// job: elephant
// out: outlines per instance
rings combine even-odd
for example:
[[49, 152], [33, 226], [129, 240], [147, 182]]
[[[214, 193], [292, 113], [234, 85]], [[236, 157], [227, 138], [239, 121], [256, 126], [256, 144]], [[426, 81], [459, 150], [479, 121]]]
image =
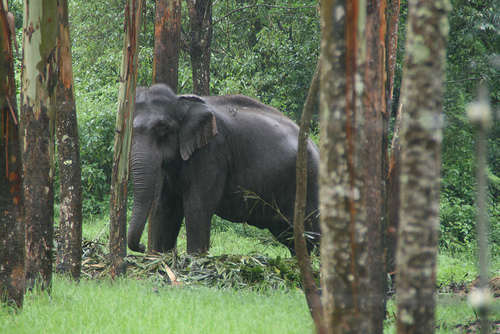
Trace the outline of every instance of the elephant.
[[[293, 225], [296, 173], [296, 163], [299, 128], [294, 122], [279, 111], [252, 98], [241, 95], [212, 96], [176, 95], [166, 84], [156, 84], [149, 87], [137, 87], [130, 162], [134, 189], [132, 213], [128, 233], [128, 246], [131, 251], [144, 252], [146, 248], [140, 241], [147, 219], [150, 225], [152, 250], [163, 253], [175, 249], [183, 218], [185, 222], [188, 254], [205, 254], [209, 251], [211, 222], [214, 214], [230, 222], [250, 224], [261, 229], [267, 228], [278, 241], [286, 246], [294, 256]], [[318, 203], [319, 192], [318, 187], [319, 151], [313, 140], [308, 141], [308, 178], [305, 227], [309, 253], [319, 243], [320, 237]]]

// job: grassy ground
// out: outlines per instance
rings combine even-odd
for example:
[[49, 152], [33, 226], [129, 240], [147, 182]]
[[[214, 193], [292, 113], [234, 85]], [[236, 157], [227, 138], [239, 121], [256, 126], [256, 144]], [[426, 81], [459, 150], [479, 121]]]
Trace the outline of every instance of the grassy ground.
[[[75, 283], [63, 277], [55, 277], [51, 296], [45, 293], [33, 292], [27, 294], [23, 311], [17, 314], [0, 307], [0, 333], [139, 333], [143, 332], [210, 333], [313, 333], [313, 327], [303, 293], [289, 284], [274, 285], [262, 290], [251, 284], [238, 290], [230, 288], [222, 290], [214, 288], [214, 284], [188, 284], [181, 288], [174, 288], [160, 280], [166, 277], [158, 274], [149, 276], [133, 275], [112, 284], [107, 278], [87, 279], [90, 275], [85, 275], [81, 282]], [[476, 277], [475, 258], [470, 254], [456, 254], [440, 253], [438, 260], [439, 264], [437, 281], [438, 287], [436, 318], [437, 333], [461, 333], [474, 332], [476, 317], [474, 311], [467, 301], [467, 294], [471, 283]], [[217, 220], [214, 221], [210, 253], [215, 258], [224, 254], [241, 254], [246, 259], [260, 260], [254, 253], [264, 254], [275, 262], [270, 268], [281, 268], [275, 259], [290, 257], [289, 252], [274, 241], [268, 232], [242, 225], [236, 225]], [[108, 230], [106, 218], [87, 221], [84, 228], [84, 239], [106, 245]], [[388, 304], [388, 317], [385, 324], [385, 333], [396, 333], [394, 328], [396, 309], [395, 300], [391, 299]], [[493, 305], [492, 319], [500, 322], [500, 300], [496, 299]], [[491, 264], [492, 275], [500, 275], [500, 260], [497, 256]], [[181, 254], [185, 249], [185, 235], [182, 229], [179, 239], [179, 250]], [[251, 267], [248, 274], [255, 275], [266, 284], [265, 271], [252, 272]], [[225, 269], [216, 265], [218, 271]], [[233, 258], [222, 258], [227, 262]], [[141, 258], [132, 256], [133, 261]]]
[[310, 333], [313, 327], [304, 297], [300, 291], [289, 293], [267, 293], [224, 291], [206, 288], [168, 288], [158, 289], [151, 285], [137, 280], [125, 279], [113, 284], [108, 281], [97, 282], [84, 280], [79, 283], [74, 283], [65, 278], [55, 277], [51, 298], [45, 293], [31, 293], [27, 295], [23, 312], [17, 315], [0, 310], [0, 333]]

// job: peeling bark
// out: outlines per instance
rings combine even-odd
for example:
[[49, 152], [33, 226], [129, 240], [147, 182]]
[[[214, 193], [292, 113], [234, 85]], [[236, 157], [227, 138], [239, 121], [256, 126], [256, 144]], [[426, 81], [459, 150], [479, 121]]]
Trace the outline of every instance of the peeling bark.
[[59, 0], [59, 24], [57, 46], [58, 79], [56, 89], [57, 100], [56, 105], [56, 130], [58, 153], [60, 188], [60, 219], [57, 257], [56, 262], [56, 271], [61, 272], [67, 272], [75, 279], [80, 278], [82, 253], [82, 202], [80, 152], [76, 108], [74, 94], [71, 51], [68, 20], [68, 0]]
[[358, 38], [364, 34], [364, 30], [366, 8], [356, 1], [322, 1], [322, 54], [324, 58], [321, 75], [320, 109], [321, 125], [320, 149], [321, 153], [320, 176], [320, 199], [322, 238], [321, 249], [324, 296], [324, 319], [327, 333], [371, 333], [370, 294], [370, 278], [368, 266], [368, 251], [365, 202], [366, 202], [365, 179], [365, 126], [361, 100], [364, 93], [361, 77], [358, 71], [358, 57], [363, 57], [363, 45]]
[[179, 52], [181, 28], [181, 0], [156, 0], [155, 36], [153, 66], [153, 83], [166, 83], [177, 94]]
[[387, 288], [387, 282], [385, 266], [385, 240], [384, 235], [385, 227], [382, 210], [385, 192], [383, 185], [384, 176], [383, 163], [383, 152], [387, 150], [383, 140], [383, 115], [386, 109], [385, 104], [384, 60], [385, 34], [385, 1], [367, 0], [366, 31], [363, 35], [366, 39], [366, 55], [360, 60], [361, 66], [359, 70], [363, 76], [364, 90], [362, 101], [365, 125], [364, 130], [366, 136], [365, 159], [365, 183], [366, 199], [365, 204], [368, 248], [370, 253], [369, 259], [370, 291], [370, 301], [372, 333], [382, 333], [385, 314], [385, 304]]
[[127, 185], [129, 177], [129, 165], [131, 146], [133, 112], [135, 107], [135, 94], [137, 79], [137, 73], [139, 46], [140, 18], [142, 11], [142, 0], [127, 0], [125, 11], [125, 32], [120, 83], [114, 150], [113, 166], [111, 184], [110, 215], [110, 251], [111, 273], [112, 278], [127, 274], [124, 259], [126, 252]]
[[22, 148], [23, 174], [25, 201], [23, 218], [26, 224], [26, 282], [28, 288], [40, 287], [44, 289], [50, 289], [52, 274], [52, 261], [54, 204], [53, 189], [54, 167], [54, 118], [56, 74], [56, 46], [58, 19], [58, 5], [56, 0], [24, 0], [23, 55], [21, 81], [21, 116], [20, 120]]
[[[181, 0], [156, 0], [155, 33], [154, 53], [153, 64], [153, 84], [160, 83], [166, 83], [176, 94], [178, 91], [178, 69], [180, 45], [181, 27]], [[150, 252], [153, 248], [152, 242], [154, 239], [152, 236], [153, 232], [152, 225], [148, 223], [148, 243], [147, 248]], [[149, 217], [147, 221], [152, 221]]]
[[438, 227], [439, 223], [439, 198], [440, 186], [442, 119], [446, 41], [448, 30], [447, 12], [451, 9], [447, 0], [409, 0], [409, 14], [406, 50], [404, 87], [402, 89], [405, 94], [406, 113], [403, 121], [402, 136], [401, 194], [400, 223], [398, 235], [397, 268], [398, 272], [397, 303], [398, 310], [397, 323], [397, 333], [433, 333], [435, 329], [434, 318]]
[[9, 27], [7, 8], [4, 7], [4, 3], [0, 1], [0, 64], [4, 65], [0, 67], [0, 123], [1, 127], [0, 148], [0, 304], [6, 303], [7, 305], [22, 308], [25, 288], [25, 226], [22, 217], [23, 198], [22, 193], [22, 182], [21, 175], [22, 171], [17, 104], [14, 71], [12, 40], [14, 32]]

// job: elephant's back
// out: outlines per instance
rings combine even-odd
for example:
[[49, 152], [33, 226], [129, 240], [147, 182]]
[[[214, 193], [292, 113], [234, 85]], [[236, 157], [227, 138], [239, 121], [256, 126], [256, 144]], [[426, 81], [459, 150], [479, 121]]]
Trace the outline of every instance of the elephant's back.
[[204, 97], [204, 99], [209, 105], [213, 106], [221, 111], [221, 112], [234, 113], [234, 110], [244, 110], [254, 112], [261, 112], [272, 113], [276, 114], [283, 115], [280, 111], [275, 108], [265, 104], [253, 98], [243, 95], [235, 94], [231, 94], [231, 95], [213, 96]]
[[278, 110], [259, 101], [249, 97], [241, 95], [227, 95], [223, 96], [206, 97], [206, 101], [212, 109], [222, 128], [227, 127], [229, 132], [236, 132], [243, 136], [251, 136], [264, 134], [264, 138], [275, 136], [279, 136], [283, 139], [290, 139], [298, 136], [299, 128], [296, 123], [291, 120]]

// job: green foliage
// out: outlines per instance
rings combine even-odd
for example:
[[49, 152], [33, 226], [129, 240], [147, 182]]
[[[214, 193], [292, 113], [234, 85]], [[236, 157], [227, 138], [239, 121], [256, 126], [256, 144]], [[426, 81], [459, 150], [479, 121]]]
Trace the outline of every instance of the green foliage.
[[320, 34], [319, 17], [315, 1], [282, 1], [279, 6], [262, 5], [237, 11], [218, 22], [219, 18], [236, 9], [255, 4], [254, 1], [230, 3], [230, 7], [226, 9], [226, 3], [216, 3], [214, 10], [214, 32], [214, 40], [212, 48], [211, 81], [211, 93], [215, 95], [231, 93], [240, 93], [252, 96], [279, 109], [295, 119], [299, 119], [319, 55]]
[[[468, 253], [477, 251], [477, 243], [475, 231], [477, 216], [477, 207], [466, 203], [459, 198], [453, 197], [447, 199], [444, 195], [441, 200], [440, 217], [440, 233], [439, 244], [441, 249], [450, 251], [456, 253]], [[490, 223], [490, 253], [495, 256], [500, 253], [500, 203], [494, 203], [489, 206], [488, 216]]]
[[116, 90], [113, 86], [86, 93], [81, 93], [76, 96], [78, 114], [82, 176], [83, 206], [85, 215], [103, 213], [109, 200], [109, 196], [111, 177], [113, 158], [113, 147], [115, 131], [114, 131], [116, 120], [115, 112], [116, 108]]
[[[499, 67], [495, 64], [494, 57], [500, 48], [500, 30], [499, 3], [494, 1], [474, 1], [454, 0], [450, 20], [450, 34], [447, 52], [447, 81], [444, 104], [445, 124], [443, 136], [442, 159], [441, 234], [440, 245], [453, 251], [464, 251], [475, 248], [475, 227], [477, 211], [475, 206], [476, 192], [476, 165], [475, 130], [468, 121], [466, 113], [468, 103], [475, 99], [477, 86], [482, 83], [488, 83], [490, 91], [490, 100], [494, 110], [498, 108], [500, 97], [500, 82]], [[498, 250], [500, 246], [498, 237], [499, 229], [499, 210], [494, 204], [500, 202], [499, 180], [500, 174], [500, 127], [497, 119], [493, 124], [489, 139], [489, 165], [488, 178], [490, 182], [489, 195], [492, 205], [489, 212], [491, 224], [491, 248]]]
[[441, 202], [440, 219], [440, 246], [451, 251], [458, 252], [463, 252], [465, 248], [474, 247], [475, 241], [475, 233], [474, 233], [476, 222], [477, 212], [477, 208], [472, 205], [465, 204], [457, 198], [451, 198], [449, 201], [447, 198], [443, 198]]
[[76, 92], [91, 92], [118, 84], [123, 44], [124, 2], [116, 0], [103, 3], [92, 1], [76, 0], [69, 2], [70, 35], [72, 40], [73, 71], [75, 80]]

